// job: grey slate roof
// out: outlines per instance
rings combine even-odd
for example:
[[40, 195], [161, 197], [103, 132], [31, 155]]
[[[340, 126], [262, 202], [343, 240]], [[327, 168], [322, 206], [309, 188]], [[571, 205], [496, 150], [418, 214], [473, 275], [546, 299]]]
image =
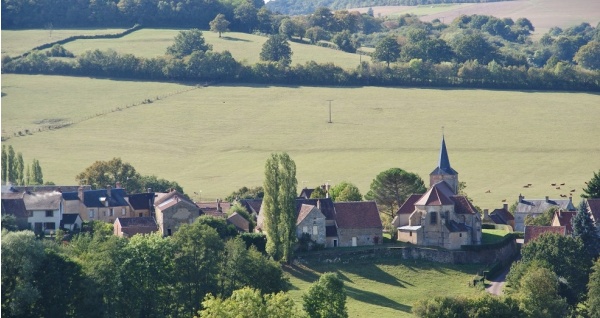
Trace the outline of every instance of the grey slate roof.
[[442, 142], [440, 152], [440, 156], [439, 160], [438, 165], [431, 173], [431, 175], [457, 175], [458, 173], [452, 168], [451, 168], [447, 151], [444, 136], [442, 138]]
[[117, 221], [120, 223], [121, 227], [130, 227], [134, 226], [139, 227], [147, 227], [156, 228], [157, 226], [154, 217], [132, 217], [130, 218], [117, 218], [116, 223]]
[[25, 206], [28, 211], [37, 210], [56, 210], [60, 209], [62, 194], [59, 192], [43, 192], [41, 193], [26, 193], [23, 195], [23, 199]]
[[67, 201], [78, 200], [79, 200], [78, 192], [63, 192], [62, 195], [63, 199]]
[[1, 198], [1, 211], [2, 215], [12, 215], [18, 218], [28, 218], [28, 214], [23, 200], [20, 196], [19, 198]]
[[516, 213], [543, 213], [551, 208], [556, 207], [565, 211], [574, 211], [575, 209], [570, 199], [533, 199], [527, 200], [522, 197], [517, 206], [515, 210]]
[[[125, 199], [126, 194], [125, 189], [119, 188], [114, 188], [110, 190], [110, 196], [108, 196], [107, 189], [93, 190], [83, 192], [84, 199], [83, 202], [86, 207], [94, 207], [98, 208], [105, 207], [116, 207], [129, 206], [129, 203]], [[105, 198], [107, 203], [101, 201], [101, 198]]]
[[79, 214], [74, 214], [64, 214], [63, 213], [62, 224], [75, 224], [77, 220], [77, 218], [80, 218]]
[[446, 224], [447, 229], [451, 232], [466, 232], [468, 231], [468, 227], [463, 223], [459, 223], [455, 221], [451, 220], [449, 220]]
[[593, 219], [596, 223], [600, 222], [600, 199], [588, 199], [586, 200], [589, 212], [592, 214]]
[[[327, 220], [331, 220], [335, 219], [335, 211], [334, 204], [331, 198], [310, 199], [306, 199], [298, 198], [296, 201], [296, 209], [297, 213], [299, 212], [301, 207], [303, 204], [317, 206], [323, 214]], [[316, 203], [320, 200], [320, 204]]]
[[128, 197], [129, 201], [129, 203], [135, 211], [136, 210], [152, 210], [154, 206], [155, 193], [153, 191], [149, 193], [130, 194]]

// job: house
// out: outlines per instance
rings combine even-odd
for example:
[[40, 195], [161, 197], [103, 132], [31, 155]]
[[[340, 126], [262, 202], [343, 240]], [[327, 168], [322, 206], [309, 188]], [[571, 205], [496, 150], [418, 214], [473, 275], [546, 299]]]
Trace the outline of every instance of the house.
[[160, 233], [164, 236], [171, 236], [183, 224], [189, 224], [193, 223], [195, 219], [199, 217], [201, 213], [200, 208], [192, 201], [182, 194], [175, 190], [168, 193], [158, 193], [155, 199], [154, 204], [156, 219]]
[[466, 197], [458, 194], [458, 174], [450, 165], [444, 137], [443, 136], [438, 165], [430, 174], [430, 189], [416, 200], [412, 195], [403, 205], [405, 210], [413, 210], [409, 217], [408, 225], [398, 227], [398, 240], [418, 245], [433, 246], [438, 246], [450, 249], [458, 249], [463, 245], [476, 245], [481, 243], [481, 218], [478, 211]]
[[558, 227], [565, 227], [565, 234], [570, 236], [573, 232], [572, 221], [572, 218], [578, 213], [575, 211], [565, 211], [559, 210], [555, 212], [551, 225], [551, 226]]
[[515, 225], [515, 221], [514, 217], [508, 209], [508, 204], [504, 204], [502, 209], [495, 209], [490, 213], [488, 215], [488, 209], [484, 209], [484, 214], [482, 222], [486, 223], [501, 224], [510, 226], [514, 230]]
[[600, 199], [586, 199], [586, 201], [587, 209], [590, 214], [592, 220], [599, 232], [600, 232]]
[[396, 213], [396, 215], [392, 221], [392, 225], [396, 228], [403, 226], [407, 226], [409, 223], [409, 219], [410, 215], [414, 212], [414, 204], [421, 198], [422, 194], [413, 194], [407, 198], [405, 202], [401, 205], [399, 209]]
[[155, 193], [149, 188], [146, 193], [133, 194], [129, 194], [127, 198], [131, 209], [129, 217], [154, 217], [154, 207]]
[[62, 204], [62, 193], [55, 191], [50, 192], [25, 192], [23, 195], [23, 199], [28, 215], [28, 220], [29, 228], [33, 230], [37, 233], [41, 233], [52, 234], [55, 230], [59, 229], [62, 218], [63, 211]]
[[310, 199], [312, 194], [313, 193], [315, 189], [313, 188], [305, 188], [307, 187], [303, 188], [299, 196], [299, 198]]
[[159, 229], [154, 217], [149, 217], [145, 216], [143, 217], [136, 217], [124, 218], [118, 217], [115, 221], [113, 225], [114, 233], [116, 236], [129, 238], [137, 234], [148, 234], [158, 232]]
[[10, 215], [15, 216], [16, 225], [19, 230], [31, 229], [28, 220], [29, 213], [28, 213], [23, 200], [23, 193], [2, 193], [1, 204], [1, 216]]
[[317, 206], [314, 205], [302, 204], [298, 213], [296, 221], [296, 235], [299, 239], [305, 234], [309, 234], [311, 239], [317, 244], [326, 245], [326, 239], [325, 216], [321, 211], [319, 205], [319, 202]]
[[242, 233], [246, 233], [249, 232], [250, 222], [236, 212], [234, 212], [228, 217], [227, 218], [227, 223], [235, 226], [238, 232]]
[[62, 197], [64, 204], [66, 213], [79, 213], [83, 221], [89, 221], [98, 220], [110, 223], [112, 224], [117, 217], [131, 217], [130, 212], [132, 210], [130, 205], [126, 198], [127, 196], [125, 189], [118, 186], [115, 189], [108, 185], [106, 189], [91, 190], [87, 190], [83, 187], [79, 187], [77, 192], [63, 192]]
[[334, 202], [335, 212], [335, 219], [337, 227], [337, 235], [339, 239], [339, 247], [352, 246], [358, 246], [373, 245], [381, 243], [383, 238], [383, 227], [377, 206], [374, 201], [362, 201], [358, 202]]
[[526, 244], [533, 240], [534, 240], [540, 236], [545, 233], [556, 233], [562, 235], [566, 235], [566, 226], [525, 226], [524, 230], [524, 244]]
[[83, 222], [83, 221], [78, 213], [76, 214], [63, 214], [63, 215], [60, 228], [72, 231], [76, 231], [81, 230]]
[[243, 207], [244, 207], [249, 214], [256, 219], [260, 211], [262, 204], [262, 199], [241, 199], [236, 201], [242, 206]]
[[575, 207], [572, 203], [572, 198], [564, 199], [551, 199], [547, 196], [543, 199], [532, 199], [526, 200], [524, 196], [520, 195], [514, 214], [515, 222], [515, 231], [524, 231], [525, 223], [525, 219], [528, 215], [533, 217], [537, 217], [552, 208], [556, 208], [565, 211], [576, 211]]
[[[330, 198], [312, 199], [296, 198], [296, 232], [298, 239], [305, 233], [310, 234], [313, 241], [318, 244], [323, 244], [327, 247], [372, 245], [381, 241], [383, 228], [375, 202], [333, 202]], [[267, 230], [264, 226], [264, 211], [260, 210], [257, 220], [257, 225], [255, 231], [263, 232]]]

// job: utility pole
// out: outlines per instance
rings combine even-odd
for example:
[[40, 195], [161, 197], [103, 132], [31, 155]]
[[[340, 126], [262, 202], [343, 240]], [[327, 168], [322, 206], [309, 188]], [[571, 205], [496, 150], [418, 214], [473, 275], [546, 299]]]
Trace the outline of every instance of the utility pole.
[[331, 114], [331, 102], [334, 100], [327, 100], [329, 103], [329, 119], [328, 123], [332, 123]]

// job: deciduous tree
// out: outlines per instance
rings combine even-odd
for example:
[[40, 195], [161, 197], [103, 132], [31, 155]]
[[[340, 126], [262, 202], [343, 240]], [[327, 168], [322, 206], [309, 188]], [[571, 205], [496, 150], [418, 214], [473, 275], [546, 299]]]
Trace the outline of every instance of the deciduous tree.
[[342, 280], [338, 278], [335, 273], [326, 273], [321, 275], [318, 281], [314, 283], [302, 297], [303, 301], [303, 307], [309, 318], [343, 318], [348, 317], [348, 314], [346, 304], [346, 294], [344, 290], [344, 284]]
[[167, 54], [180, 58], [187, 56], [191, 54], [195, 51], [201, 51], [205, 52], [211, 50], [212, 46], [206, 43], [201, 30], [196, 29], [192, 29], [187, 31], [182, 31], [176, 36], [174, 40], [174, 44], [167, 48]]
[[228, 27], [231, 23], [226, 19], [224, 14], [219, 13], [209, 24], [210, 26], [210, 30], [219, 34], [219, 38], [221, 38], [221, 34], [227, 31], [228, 31]]
[[362, 196], [359, 189], [353, 184], [349, 182], [344, 181], [331, 188], [330, 192], [332, 200], [338, 202], [357, 201], [362, 201]]
[[37, 159], [33, 159], [32, 166], [31, 170], [32, 168], [31, 184], [38, 185], [40, 185], [44, 183], [43, 178], [43, 174], [41, 166], [38, 160]]
[[270, 61], [279, 63], [285, 66], [289, 66], [291, 62], [292, 51], [286, 37], [282, 35], [277, 34], [269, 37], [267, 41], [263, 44], [260, 56], [260, 61]]
[[[78, 183], [91, 185], [92, 189], [102, 189], [109, 185], [114, 185], [118, 182], [131, 187], [137, 182], [139, 175], [131, 164], [124, 162], [119, 158], [116, 157], [108, 161], [97, 161], [76, 176], [75, 179]], [[34, 170], [34, 176], [35, 174], [35, 168]]]
[[589, 279], [588, 288], [588, 297], [587, 302], [588, 312], [591, 318], [600, 318], [600, 258], [596, 260], [596, 261], [592, 269], [592, 272]]
[[278, 154], [272, 154], [265, 164], [265, 178], [263, 186], [265, 191], [263, 202], [264, 212], [264, 219], [265, 229], [267, 233], [267, 253], [275, 259], [287, 262], [291, 260], [293, 249], [292, 249], [296, 238], [295, 229], [295, 210], [297, 190], [296, 167], [294, 162], [287, 153], [282, 153]]
[[395, 62], [400, 56], [400, 46], [397, 41], [397, 40], [391, 37], [387, 37], [382, 40], [378, 42], [372, 56], [374, 60], [384, 62], [386, 62], [388, 69], [391, 62]]

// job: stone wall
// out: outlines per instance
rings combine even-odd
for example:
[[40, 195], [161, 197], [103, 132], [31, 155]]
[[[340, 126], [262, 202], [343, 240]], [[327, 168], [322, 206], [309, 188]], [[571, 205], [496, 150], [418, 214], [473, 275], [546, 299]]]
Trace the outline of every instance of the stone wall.
[[371, 249], [347, 249], [341, 250], [329, 249], [325, 252], [315, 252], [298, 257], [300, 262], [304, 259], [316, 260], [316, 261], [329, 263], [342, 262], [346, 263], [355, 262], [359, 262], [366, 259], [379, 259], [377, 258], [389, 259], [400, 258], [406, 260], [426, 260], [440, 263], [457, 264], [484, 264], [489, 265], [498, 262], [502, 262], [506, 263], [512, 260], [520, 252], [516, 243], [514, 240], [505, 245], [494, 249], [486, 249], [478, 251], [450, 250], [415, 246], [395, 247], [379, 247]]
[[382, 228], [355, 229], [348, 229], [338, 228], [339, 246], [342, 247], [352, 247], [352, 238], [356, 236], [357, 246], [374, 245], [375, 236], [376, 238], [377, 236], [380, 244], [383, 238]]

